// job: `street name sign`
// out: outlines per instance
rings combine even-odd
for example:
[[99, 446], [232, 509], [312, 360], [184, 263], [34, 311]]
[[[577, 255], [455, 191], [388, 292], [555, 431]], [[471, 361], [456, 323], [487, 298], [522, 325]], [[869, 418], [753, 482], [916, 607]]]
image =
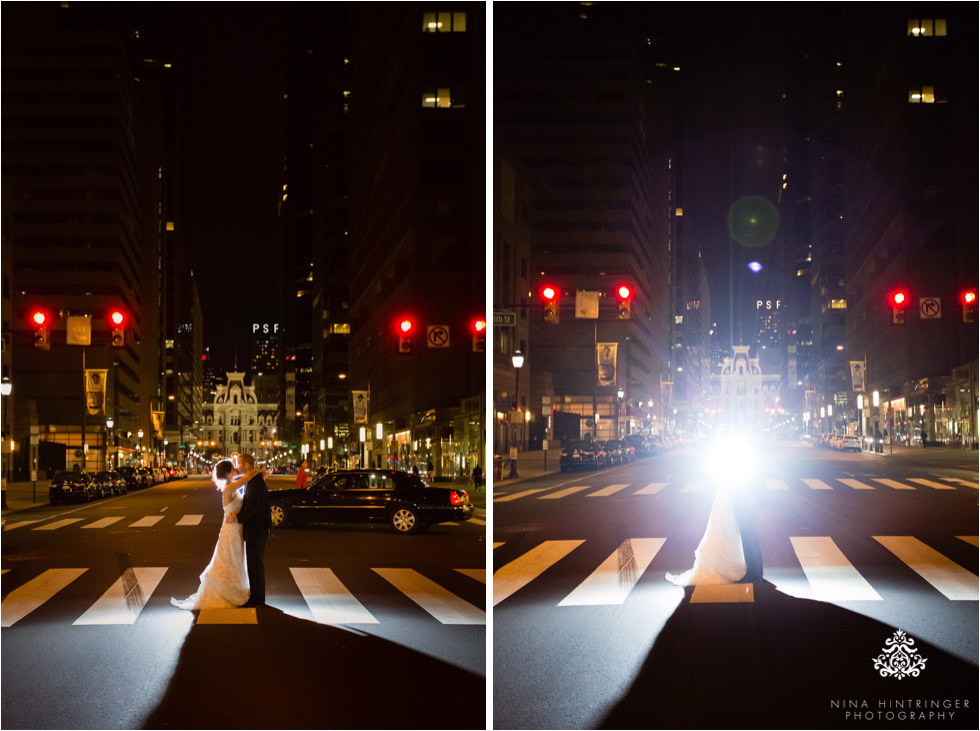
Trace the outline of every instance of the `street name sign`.
[[508, 311], [493, 312], [493, 326], [516, 326], [516, 313]]

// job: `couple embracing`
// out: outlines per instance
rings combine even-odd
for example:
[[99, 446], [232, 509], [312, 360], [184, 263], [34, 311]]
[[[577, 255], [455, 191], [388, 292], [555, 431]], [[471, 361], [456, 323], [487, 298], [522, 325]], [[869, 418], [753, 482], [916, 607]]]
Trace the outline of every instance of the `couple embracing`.
[[243, 454], [217, 462], [211, 476], [221, 495], [224, 517], [211, 561], [200, 576], [200, 585], [196, 593], [183, 600], [171, 599], [172, 604], [184, 610], [241, 607], [265, 607], [265, 581], [263, 559], [266, 543], [272, 531], [268, 493], [264, 478], [269, 473], [255, 468], [254, 457]]

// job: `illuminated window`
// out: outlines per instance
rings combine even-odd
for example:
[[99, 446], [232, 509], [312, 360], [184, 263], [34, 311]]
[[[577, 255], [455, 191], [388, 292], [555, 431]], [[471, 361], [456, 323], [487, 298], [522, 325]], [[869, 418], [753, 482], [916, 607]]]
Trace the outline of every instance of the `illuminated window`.
[[934, 103], [937, 101], [935, 92], [933, 86], [923, 86], [919, 88], [910, 89], [908, 99], [909, 103]]
[[170, 339], [166, 339], [165, 342], [165, 348], [170, 349], [174, 348], [174, 340]]
[[675, 324], [682, 324], [683, 322], [683, 317], [682, 315], [678, 315], [674, 317], [675, 321]]
[[920, 37], [943, 36], [947, 35], [945, 19], [908, 19], [907, 32], [908, 37]]
[[439, 11], [437, 12], [423, 12], [422, 27], [423, 32], [431, 33], [442, 32], [466, 32], [466, 12], [457, 12]]
[[830, 299], [830, 309], [847, 309], [847, 304], [846, 299]]
[[465, 108], [465, 97], [462, 91], [458, 87], [455, 91], [448, 88], [427, 87], [423, 89], [422, 98], [422, 106], [426, 108]]
[[174, 223], [172, 222], [167, 222], [166, 225], [166, 230], [169, 231], [174, 231]]
[[676, 208], [675, 212], [675, 216], [680, 217], [684, 216], [683, 215], [683, 208]]
[[331, 335], [332, 334], [350, 335], [350, 328], [350, 323], [333, 323], [330, 328]]

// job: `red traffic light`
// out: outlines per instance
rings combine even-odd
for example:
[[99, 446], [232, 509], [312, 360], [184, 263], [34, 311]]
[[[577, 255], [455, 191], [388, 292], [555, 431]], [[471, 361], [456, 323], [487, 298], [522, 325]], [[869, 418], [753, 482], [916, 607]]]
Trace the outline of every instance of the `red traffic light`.
[[408, 334], [413, 328], [413, 322], [409, 319], [405, 319], [400, 322], [399, 326], [399, 330], [403, 333]]
[[617, 293], [620, 299], [625, 300], [629, 299], [632, 295], [632, 289], [627, 285], [622, 285], [617, 288]]
[[34, 323], [39, 326], [43, 326], [46, 322], [47, 317], [45, 313], [40, 311], [33, 312], [32, 318]]
[[110, 318], [112, 323], [118, 326], [123, 324], [124, 316], [122, 312], [118, 311], [112, 311]]
[[474, 321], [473, 326], [474, 331], [478, 333], [485, 331], [486, 327], [486, 321], [483, 319], [478, 319]]
[[555, 299], [557, 295], [557, 290], [553, 286], [549, 285], [545, 285], [541, 290], [541, 296], [546, 300], [551, 301]]
[[962, 299], [963, 303], [968, 305], [976, 302], [976, 293], [973, 291], [965, 291], [962, 295]]
[[903, 291], [899, 291], [892, 294], [891, 298], [893, 305], [898, 306], [905, 304], [907, 296]]

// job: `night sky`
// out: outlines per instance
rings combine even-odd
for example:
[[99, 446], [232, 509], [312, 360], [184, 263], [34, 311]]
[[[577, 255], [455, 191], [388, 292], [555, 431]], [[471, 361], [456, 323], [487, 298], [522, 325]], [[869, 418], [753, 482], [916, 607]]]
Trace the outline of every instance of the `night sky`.
[[234, 346], [238, 344], [240, 366], [248, 352], [244, 327], [256, 311], [275, 308], [278, 301], [278, 244], [277, 201], [281, 186], [283, 64], [288, 42], [288, 5], [284, 3], [185, 3], [180, 10], [178, 69], [180, 204], [186, 244], [200, 292], [204, 321], [205, 346], [211, 346], [213, 358], [221, 365], [232, 368]]

